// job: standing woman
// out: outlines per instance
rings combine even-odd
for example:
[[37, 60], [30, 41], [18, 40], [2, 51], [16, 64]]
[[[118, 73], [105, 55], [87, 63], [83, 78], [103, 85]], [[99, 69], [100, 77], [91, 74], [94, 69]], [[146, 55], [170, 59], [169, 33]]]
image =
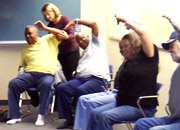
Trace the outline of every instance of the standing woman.
[[[72, 79], [72, 72], [75, 71], [78, 64], [78, 61], [80, 57], [79, 50], [79, 46], [74, 36], [74, 29], [71, 25], [66, 31], [67, 32], [69, 36], [68, 38], [63, 40], [59, 46], [58, 48], [59, 50], [58, 56], [58, 60], [59, 60], [62, 66], [63, 71], [66, 78], [68, 80]], [[51, 27], [56, 28], [62, 30], [63, 30], [66, 25], [70, 22], [70, 20], [67, 16], [63, 15], [61, 15], [61, 12], [58, 7], [51, 3], [48, 3], [44, 5], [42, 9], [42, 14], [43, 14], [46, 21], [49, 22], [48, 27]]]

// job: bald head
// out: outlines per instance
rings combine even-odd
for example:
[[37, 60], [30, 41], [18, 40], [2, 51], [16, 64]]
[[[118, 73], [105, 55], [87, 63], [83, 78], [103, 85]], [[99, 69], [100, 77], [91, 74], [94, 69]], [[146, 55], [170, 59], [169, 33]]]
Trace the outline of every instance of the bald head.
[[28, 44], [33, 44], [37, 42], [39, 35], [38, 30], [35, 26], [29, 25], [27, 26], [26, 26], [24, 34], [25, 34], [26, 42], [27, 40]]
[[76, 36], [75, 36], [77, 41], [79, 45], [82, 49], [86, 49], [87, 45], [88, 47], [89, 41], [89, 36], [85, 35], [81, 32], [79, 33], [77, 33]]

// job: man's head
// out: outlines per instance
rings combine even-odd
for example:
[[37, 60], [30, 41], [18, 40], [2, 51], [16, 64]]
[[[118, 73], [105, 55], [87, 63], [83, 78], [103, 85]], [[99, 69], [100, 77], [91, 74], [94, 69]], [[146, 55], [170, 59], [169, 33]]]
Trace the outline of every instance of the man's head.
[[80, 33], [77, 33], [76, 36], [75, 36], [77, 41], [79, 45], [82, 49], [86, 49], [89, 44], [89, 36], [88, 35], [84, 35], [81, 31]]
[[169, 39], [169, 40], [163, 43], [162, 44], [163, 49], [168, 50], [170, 50], [175, 44], [176, 43], [180, 41], [180, 37], [177, 31], [176, 31], [172, 32], [172, 33]]
[[37, 42], [38, 40], [39, 35], [38, 30], [35, 26], [29, 25], [27, 26], [26, 26], [24, 34], [25, 34], [25, 37], [28, 44], [33, 44]]
[[176, 31], [172, 32], [172, 33], [168, 41], [164, 43], [162, 43], [162, 47], [166, 50], [167, 50], [171, 53], [173, 61], [178, 62], [179, 64], [180, 60], [180, 37], [177, 31]]

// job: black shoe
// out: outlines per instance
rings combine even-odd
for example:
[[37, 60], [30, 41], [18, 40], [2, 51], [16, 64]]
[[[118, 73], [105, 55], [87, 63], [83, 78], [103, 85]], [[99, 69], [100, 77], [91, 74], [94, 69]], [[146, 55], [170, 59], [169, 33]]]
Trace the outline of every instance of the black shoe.
[[72, 118], [73, 119], [68, 119], [64, 122], [65, 123], [57, 127], [57, 129], [65, 129], [70, 127], [71, 129], [73, 127], [74, 123], [74, 119]]

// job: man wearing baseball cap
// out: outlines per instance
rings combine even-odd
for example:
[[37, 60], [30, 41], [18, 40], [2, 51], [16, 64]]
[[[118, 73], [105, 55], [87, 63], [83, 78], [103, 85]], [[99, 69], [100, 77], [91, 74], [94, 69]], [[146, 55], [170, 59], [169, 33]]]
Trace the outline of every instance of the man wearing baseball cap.
[[[176, 69], [171, 79], [171, 83], [169, 93], [169, 100], [168, 104], [170, 113], [170, 115], [162, 117], [143, 118], [140, 119], [136, 122], [134, 130], [180, 130], [180, 102], [179, 104], [180, 98], [180, 63], [179, 65]], [[165, 15], [163, 17], [169, 20], [170, 24], [171, 23], [175, 30], [171, 35], [168, 41], [162, 43], [163, 50], [164, 49], [170, 52], [172, 56], [173, 61], [177, 62], [178, 64], [180, 61], [180, 23], [177, 22], [180, 22], [172, 18]]]
[[169, 40], [163, 43], [162, 44], [163, 49], [164, 49], [170, 52], [173, 60], [174, 61], [178, 63], [180, 62], [180, 46], [179, 42], [180, 40], [180, 36], [176, 30], [173, 32], [172, 33], [169, 39]]

